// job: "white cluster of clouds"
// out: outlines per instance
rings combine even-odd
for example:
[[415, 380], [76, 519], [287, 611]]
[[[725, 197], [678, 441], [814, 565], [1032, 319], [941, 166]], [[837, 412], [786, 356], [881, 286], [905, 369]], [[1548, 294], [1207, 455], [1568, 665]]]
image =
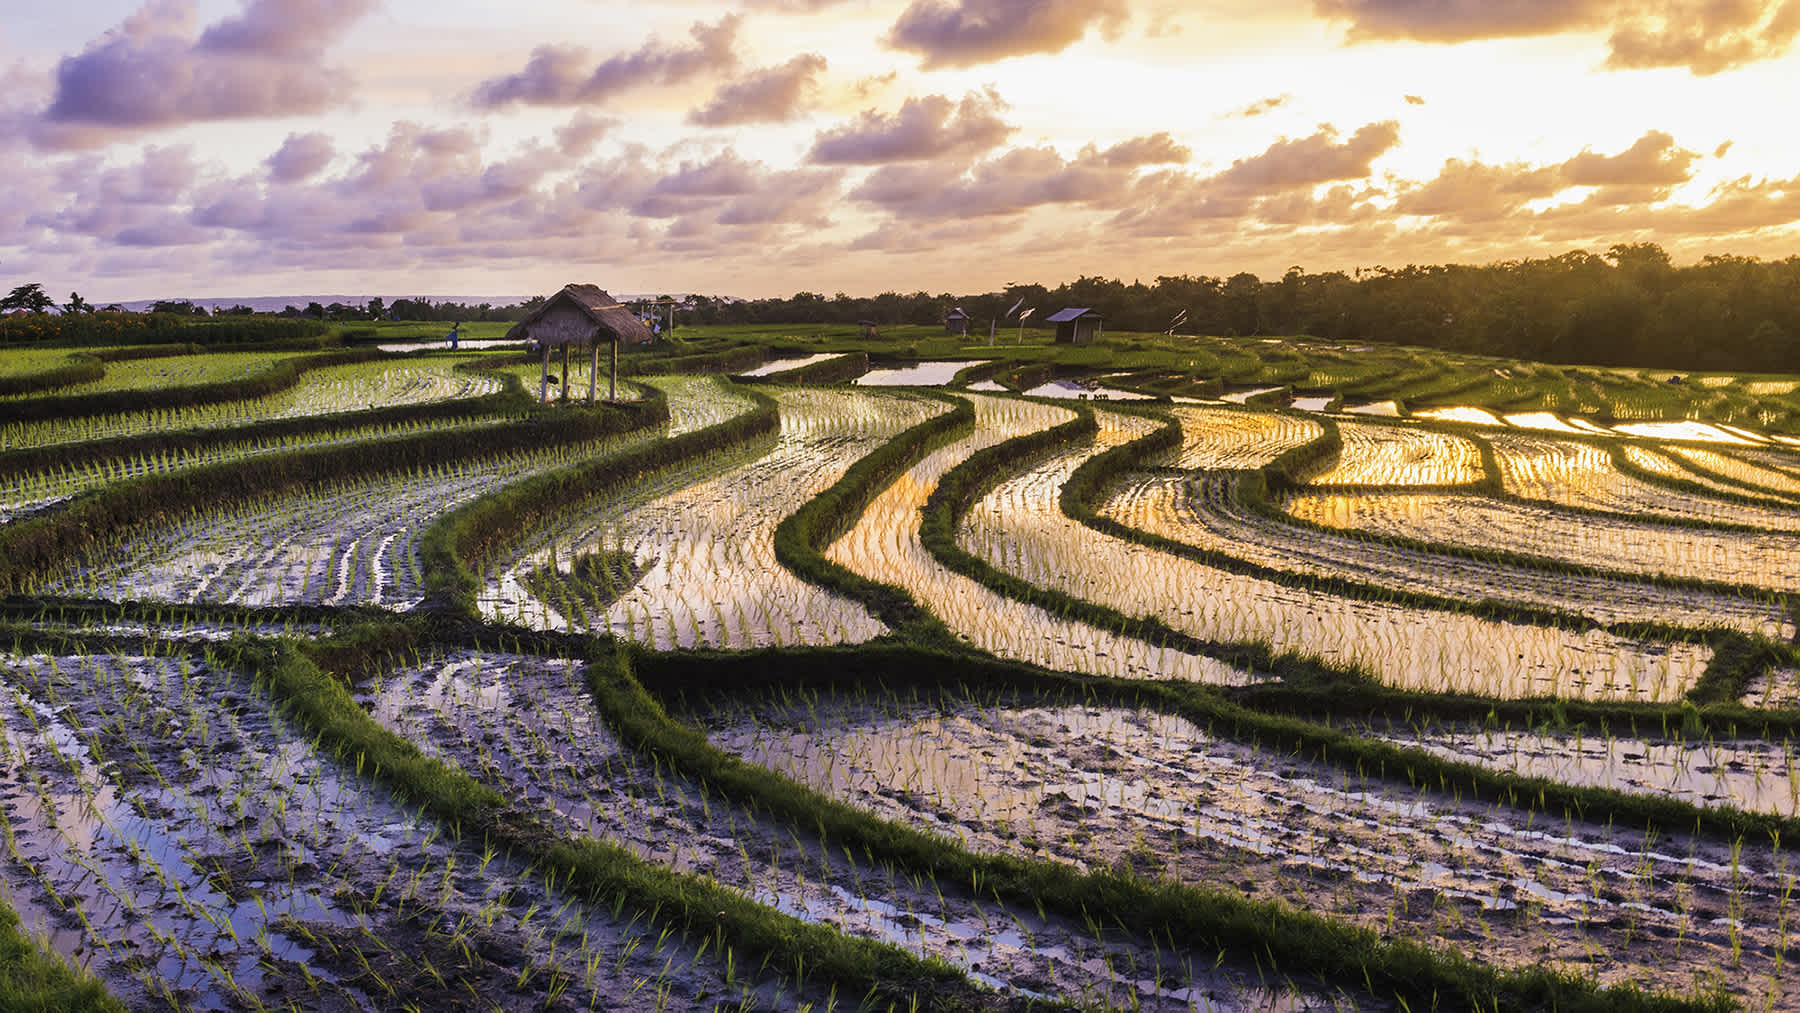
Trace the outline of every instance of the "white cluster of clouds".
[[[1504, 249], [1508, 243], [1739, 234], [1800, 221], [1800, 180], [1732, 179], [1696, 205], [1670, 203], [1709, 157], [1654, 129], [1617, 151], [1573, 150], [1549, 162], [1448, 158], [1430, 178], [1401, 178], [1381, 166], [1408, 138], [1397, 117], [1268, 137], [1249, 153], [1202, 159], [1182, 131], [1158, 130], [1076, 146], [1043, 141], [997, 85], [906, 92], [915, 84], [1008, 61], [1171, 32], [1165, 18], [1125, 0], [914, 0], [897, 6], [880, 44], [899, 64], [884, 75], [843, 71], [811, 48], [771, 61], [745, 38], [752, 19], [801, 10], [828, 17], [839, 0], [762, 0], [615, 48], [555, 40], [515, 56], [510, 69], [476, 75], [441, 104], [447, 126], [395, 121], [380, 144], [347, 151], [330, 118], [356, 106], [356, 76], [333, 55], [377, 9], [379, 0], [245, 0], [237, 12], [202, 26], [192, 0], [154, 0], [36, 77], [15, 66], [0, 81], [0, 124], [16, 168], [0, 171], [18, 196], [0, 208], [0, 250], [77, 265], [95, 277], [185, 270], [201, 276], [251, 264], [258, 273], [341, 269], [348, 263], [401, 274], [429, 265], [727, 261], [799, 265], [866, 253], [916, 254], [969, 238], [959, 223], [979, 222], [995, 252], [1021, 253], [1074, 229], [1088, 232], [1097, 251], [1207, 244], [1259, 255], [1280, 245], [1335, 257], [1440, 239], [1442, 251]], [[1652, 7], [1623, 0], [1312, 0], [1315, 16], [1340, 25], [1352, 45], [1394, 39], [1443, 44], [1577, 31], [1605, 36], [1607, 68], [1680, 67], [1703, 77], [1786, 53], [1800, 27], [1800, 1], [1686, 0]], [[249, 170], [226, 168], [203, 149], [159, 136], [182, 126], [236, 120], [303, 120]], [[674, 95], [691, 138], [653, 147], [634, 137], [634, 103], [644, 95]], [[561, 118], [540, 140], [495, 144], [490, 126], [523, 110]], [[1210, 113], [1214, 122], [1260, 123], [1300, 101], [1289, 91]], [[743, 128], [789, 130], [792, 155], [747, 154]]]

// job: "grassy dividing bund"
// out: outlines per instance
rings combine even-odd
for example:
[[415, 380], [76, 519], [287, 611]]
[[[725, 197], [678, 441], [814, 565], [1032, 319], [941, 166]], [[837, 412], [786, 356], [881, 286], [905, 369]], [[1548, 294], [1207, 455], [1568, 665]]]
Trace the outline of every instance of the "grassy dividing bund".
[[119, 482], [54, 514], [0, 527], [0, 593], [16, 593], [114, 532], [155, 522], [174, 508], [188, 509], [275, 494], [354, 475], [406, 469], [455, 460], [580, 441], [651, 426], [667, 419], [667, 402], [659, 396], [639, 402], [595, 408], [559, 408], [540, 411], [521, 421], [465, 432], [435, 432], [361, 444], [258, 457]]
[[[1059, 494], [1063, 513], [1098, 531], [1172, 555], [1190, 559], [1216, 569], [1320, 593], [1432, 610], [1453, 611], [1492, 619], [1577, 630], [1596, 628], [1599, 624], [1587, 617], [1491, 600], [1475, 602], [1386, 587], [1347, 578], [1297, 573], [1252, 562], [1217, 550], [1204, 548], [1134, 528], [1098, 513], [1108, 487], [1119, 475], [1137, 468], [1153, 455], [1179, 447], [1182, 437], [1180, 422], [1165, 419], [1163, 427], [1137, 440], [1105, 451], [1079, 466]], [[1333, 425], [1316, 441], [1324, 446], [1294, 448], [1263, 470], [1236, 470], [1238, 498], [1266, 498], [1266, 489], [1271, 482], [1285, 486], [1296, 481], [1293, 475], [1330, 462], [1338, 432]]]
[[[1717, 712], [1703, 717], [1703, 728], [1733, 728], [1757, 717], [1737, 704], [1751, 680], [1767, 671], [1780, 657], [1769, 643], [1736, 631], [1625, 623], [1604, 626], [1583, 616], [1491, 601], [1473, 602], [1371, 585], [1342, 578], [1310, 576], [1274, 569], [1133, 528], [1098, 514], [1098, 505], [1111, 481], [1153, 455], [1180, 445], [1180, 423], [1170, 420], [1158, 430], [1092, 458], [1078, 467], [1060, 493], [1063, 512], [1095, 530], [1224, 570], [1345, 597], [1387, 602], [1413, 608], [1464, 613], [1499, 621], [1580, 630], [1602, 628], [1616, 635], [1707, 642], [1714, 650], [1713, 660], [1687, 695], [1687, 703]], [[1389, 688], [1365, 677], [1348, 684], [1328, 667], [1306, 673], [1304, 663], [1290, 667], [1285, 684], [1242, 688], [1234, 692], [1260, 697], [1265, 705], [1327, 713], [1347, 702], [1344, 693], [1367, 699], [1372, 711], [1380, 704], [1431, 713], [1444, 696]], [[1290, 449], [1261, 470], [1240, 472], [1239, 501], [1276, 522], [1303, 524], [1270, 505], [1266, 489], [1301, 489], [1305, 477], [1339, 451], [1339, 433], [1327, 418], [1325, 431], [1313, 441]], [[1627, 723], [1660, 718], [1665, 728], [1671, 715], [1666, 705], [1580, 704], [1594, 719]], [[1593, 574], [1600, 572], [1552, 560], [1462, 550], [1456, 555], [1558, 572]], [[1363, 536], [1368, 542], [1450, 553], [1454, 547], [1394, 538]], [[1481, 716], [1513, 708], [1507, 701], [1490, 701]], [[1743, 596], [1767, 598], [1756, 589], [1731, 586], [1724, 589]], [[1670, 584], [1626, 574], [1607, 574], [1627, 582]], [[1104, 609], [1098, 616], [1114, 624], [1129, 618]], [[1477, 441], [1488, 461], [1493, 451], [1484, 441]], [[1791, 726], [1776, 715], [1768, 727]], [[1694, 719], [1679, 714], [1677, 727]], [[1300, 702], [1307, 697], [1317, 698], [1311, 707]], [[959, 515], [949, 519], [952, 535]], [[1722, 586], [1704, 583], [1704, 589], [1717, 590]], [[973, 565], [993, 570], [978, 559]]]
[[[1433, 1002], [1440, 1009], [1645, 1010], [1728, 1009], [1725, 999], [1685, 999], [1643, 992], [1631, 986], [1602, 990], [1586, 979], [1533, 967], [1503, 972], [1471, 961], [1457, 952], [1403, 940], [1384, 942], [1376, 932], [1274, 903], [1251, 901], [1227, 891], [1139, 878], [1109, 870], [1081, 872], [1057, 863], [969, 852], [943, 838], [884, 820], [715, 749], [699, 731], [672, 719], [645, 686], [667, 699], [734, 692], [831, 690], [873, 692], [944, 689], [959, 697], [1024, 692], [1034, 697], [1160, 709], [1245, 741], [1277, 739], [1279, 731], [1323, 754], [1335, 746], [1367, 747], [1371, 771], [1393, 756], [1392, 777], [1406, 776], [1408, 760], [1423, 768], [1415, 785], [1437, 787], [1432, 775], [1457, 766], [1521, 792], [1534, 781], [1438, 760], [1420, 752], [1377, 744], [1290, 719], [1272, 718], [1231, 705], [1196, 687], [1110, 681], [1056, 673], [988, 657], [892, 643], [846, 648], [777, 648], [751, 652], [656, 654], [634, 650], [610, 668], [601, 648], [590, 655], [589, 683], [605, 718], [621, 739], [739, 804], [763, 809], [821, 838], [939, 879], [969, 883], [973, 892], [1026, 906], [1038, 904], [1072, 918], [1103, 918], [1144, 936], [1247, 955], [1270, 971], [1365, 987], [1378, 996]], [[1349, 766], [1363, 758], [1333, 755], [1328, 759]]]
[[124, 1011], [125, 1007], [98, 982], [72, 969], [54, 957], [39, 950], [21, 930], [17, 916], [10, 908], [0, 903], [0, 1008], [12, 1010], [59, 1011]]
[[1759, 508], [1791, 511], [1800, 506], [1795, 500], [1781, 498], [1771, 493], [1756, 495], [1757, 485], [1713, 472], [1685, 459], [1676, 459], [1676, 463], [1684, 470], [1720, 483], [1739, 488], [1743, 492], [1732, 492], [1704, 484], [1654, 472], [1643, 468], [1630, 460], [1620, 443], [1613, 441], [1610, 450], [1612, 464], [1620, 472], [1638, 480], [1683, 492], [1707, 497], [1734, 504]]
[[971, 431], [976, 416], [971, 401], [924, 390], [923, 395], [949, 404], [951, 409], [912, 427], [855, 462], [836, 482], [777, 524], [773, 538], [776, 560], [803, 579], [860, 602], [896, 633], [920, 642], [951, 643], [956, 638], [905, 590], [865, 577], [824, 557], [823, 550], [852, 527], [880, 491], [915, 464], [932, 448]]
[[[1318, 464], [1339, 450], [1336, 428], [1328, 425], [1326, 432], [1312, 442], [1291, 449], [1262, 469], [1260, 482], [1254, 472], [1247, 472], [1239, 487], [1239, 504], [1273, 522], [1337, 537], [1350, 537], [1377, 544], [1508, 566], [1649, 585], [1671, 589], [1719, 593], [1780, 604], [1792, 604], [1792, 596], [1775, 594], [1767, 589], [1687, 577], [1608, 570], [1560, 559], [1500, 550], [1484, 549], [1399, 536], [1342, 529], [1295, 517], [1275, 505], [1274, 499], [1288, 492], [1316, 492], [1327, 487], [1307, 485], [1306, 478]], [[1689, 518], [1628, 514], [1530, 499], [1501, 491], [1469, 486], [1447, 491], [1478, 493], [1493, 500], [1576, 515], [1629, 521], [1652, 526], [1765, 533], [1757, 527]], [[1408, 494], [1446, 490], [1412, 486], [1395, 488], [1356, 486], [1357, 493], [1365, 495]], [[1491, 445], [1474, 433], [1467, 433], [1477, 444], [1490, 475], [1498, 476]], [[1712, 490], [1699, 490], [1716, 497]]]
[[723, 350], [682, 355], [633, 355], [621, 357], [620, 370], [623, 375], [638, 375], [665, 373], [708, 373], [729, 374], [757, 367], [767, 360], [769, 353], [768, 348], [758, 345], [732, 347]]
[[[1306, 590], [1421, 609], [1461, 613], [1499, 621], [1580, 631], [1599, 628], [1618, 636], [1649, 636], [1688, 641], [1705, 640], [1718, 650], [1727, 644], [1754, 644], [1754, 639], [1735, 631], [1628, 623], [1604, 624], [1577, 614], [1486, 599], [1476, 602], [1366, 583], [1348, 578], [1301, 574], [1266, 566], [1134, 528], [1098, 513], [1108, 486], [1121, 474], [1139, 468], [1149, 457], [1180, 445], [1180, 423], [1168, 420], [1160, 430], [1102, 453], [1079, 466], [1060, 494], [1062, 509], [1067, 515], [1103, 533], [1223, 570]], [[1310, 443], [1292, 448], [1261, 470], [1236, 471], [1238, 502], [1273, 522], [1313, 528], [1270, 505], [1269, 489], [1318, 491], [1322, 487], [1305, 485], [1304, 479], [1338, 452], [1338, 432], [1328, 419], [1326, 432]], [[1598, 571], [1554, 560], [1468, 550], [1425, 542], [1323, 528], [1319, 529], [1374, 544], [1429, 551], [1554, 572], [1607, 576], [1625, 583], [1670, 584], [1637, 575]], [[1732, 665], [1716, 658], [1689, 699], [1713, 701], [1716, 685], [1744, 684], [1761, 670], [1734, 665], [1748, 656], [1734, 653]], [[1757, 589], [1714, 584], [1694, 585], [1697, 589], [1725, 591], [1766, 601], [1769, 595]], [[1491, 457], [1491, 446], [1477, 444]]]
[[74, 396], [47, 396], [0, 404], [0, 422], [27, 422], [108, 415], [126, 412], [178, 408], [263, 397], [293, 387], [304, 372], [327, 367], [386, 358], [378, 349], [348, 349], [280, 360], [263, 372], [243, 379], [206, 384], [121, 391], [110, 391]]
[[[548, 516], [569, 505], [608, 492], [640, 477], [778, 431], [780, 422], [776, 401], [756, 390], [744, 390], [753, 408], [709, 427], [516, 482], [446, 513], [427, 528], [419, 540], [427, 610], [466, 621], [480, 618], [475, 598], [480, 589], [471, 565], [486, 558]], [[666, 403], [659, 393], [654, 402], [661, 407]]]
[[[344, 678], [321, 668], [305, 649], [289, 643], [237, 640], [217, 651], [259, 681], [347, 767], [363, 773], [432, 813], [458, 838], [502, 849], [545, 870], [560, 887], [604, 904], [626, 906], [692, 938], [720, 936], [728, 946], [802, 981], [836, 987], [841, 994], [861, 997], [864, 1005], [904, 1009], [967, 1010], [991, 1008], [992, 995], [977, 990], [950, 965], [914, 957], [894, 947], [852, 938], [774, 911], [700, 877], [678, 874], [640, 860], [620, 847], [594, 839], [565, 837], [465, 773], [424, 755], [413, 743], [381, 727], [358, 706], [345, 689]], [[403, 646], [411, 632], [392, 626], [365, 630], [313, 653], [356, 674]]]
[[[55, 469], [68, 469], [103, 460], [127, 459], [192, 453], [217, 444], [274, 440], [370, 427], [527, 413], [534, 405], [512, 373], [495, 372], [506, 388], [502, 393], [475, 398], [402, 405], [351, 412], [273, 420], [248, 425], [154, 433], [77, 443], [64, 443], [0, 452], [0, 478]], [[459, 363], [458, 370], [480, 371], [486, 363]]]
[[[1399, 714], [1570, 728], [1590, 723], [1602, 729], [1654, 729], [1665, 735], [1738, 737], [1745, 732], [1800, 731], [1800, 715], [1752, 711], [1736, 703], [1749, 682], [1785, 656], [1775, 645], [1735, 632], [1623, 627], [1625, 633], [1706, 638], [1716, 650], [1712, 661], [1683, 704], [1674, 705], [1572, 701], [1549, 699], [1508, 701], [1476, 696], [1424, 693], [1387, 687], [1363, 673], [1292, 653], [1274, 657], [1266, 644], [1203, 642], [1162, 625], [1017, 579], [955, 545], [955, 532], [963, 514], [994, 478], [1019, 462], [1092, 431], [1091, 408], [1087, 416], [980, 451], [945, 475], [925, 507], [924, 543], [938, 561], [999, 593], [1121, 633], [1213, 656], [1239, 666], [1277, 674], [1279, 681], [1217, 691], [1247, 707], [1300, 714], [1389, 716]], [[1515, 806], [1560, 808], [1575, 817], [1647, 822], [1673, 830], [1699, 829], [1726, 836], [1777, 831], [1800, 834], [1800, 822], [1724, 807], [1703, 809], [1685, 803], [1507, 775], [1302, 724], [1261, 724], [1281, 720], [1246, 710], [1219, 729], [1227, 737], [1275, 744], [1286, 749], [1319, 750], [1321, 759], [1402, 774], [1415, 786], [1436, 786]], [[1082, 521], [1110, 469], [1176, 438], [1165, 428], [1086, 462], [1063, 491], [1065, 510]], [[1316, 445], [1302, 445], [1271, 464], [1279, 483], [1302, 473], [1322, 453]], [[1151, 537], [1122, 526], [1120, 535], [1159, 548]], [[1183, 714], [1215, 726], [1226, 712], [1212, 711], [1210, 717]]]
[[868, 352], [858, 351], [848, 353], [810, 365], [756, 377], [747, 377], [736, 373], [730, 378], [735, 382], [757, 382], [786, 385], [827, 384], [859, 377], [869, 371]]
[[1365, 672], [1293, 653], [1276, 654], [1267, 643], [1224, 643], [1197, 638], [1151, 617], [1135, 617], [1052, 588], [1043, 588], [994, 566], [958, 545], [955, 534], [962, 519], [995, 478], [1021, 461], [1093, 434], [1097, 428], [1092, 408], [1059, 400], [1056, 405], [1077, 412], [1076, 419], [978, 451], [943, 475], [922, 509], [921, 542], [938, 563], [1004, 596], [1039, 607], [1050, 613], [1154, 644], [1214, 658], [1239, 667], [1273, 674], [1283, 679], [1314, 684], [1366, 683], [1374, 680]]
[[16, 376], [0, 377], [0, 398], [45, 391], [76, 384], [97, 381], [103, 378], [105, 373], [104, 363], [96, 354], [75, 352], [70, 355], [64, 364], [38, 373]]

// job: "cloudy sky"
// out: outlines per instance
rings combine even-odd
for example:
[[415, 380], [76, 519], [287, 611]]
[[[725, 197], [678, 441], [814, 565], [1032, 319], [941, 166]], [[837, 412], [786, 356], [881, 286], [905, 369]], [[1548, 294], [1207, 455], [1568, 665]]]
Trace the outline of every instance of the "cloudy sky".
[[1800, 251], [1800, 134], [1791, 127], [1800, 86], [1800, 0], [867, 0], [632, 0], [4, 0], [0, 57], [0, 288], [35, 280], [97, 301], [324, 292], [419, 294], [546, 292], [574, 280], [622, 291], [699, 291], [748, 296], [814, 292], [981, 291], [1013, 281], [1251, 272], [1498, 260], [1653, 240], [1684, 264], [1711, 252], [1781, 258]]

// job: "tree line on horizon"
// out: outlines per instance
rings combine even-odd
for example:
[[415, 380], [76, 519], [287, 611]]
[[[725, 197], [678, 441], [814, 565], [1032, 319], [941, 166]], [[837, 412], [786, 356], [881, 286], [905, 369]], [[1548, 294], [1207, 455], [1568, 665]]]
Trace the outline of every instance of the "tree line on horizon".
[[1106, 330], [1230, 336], [1308, 336], [1340, 342], [1417, 345], [1465, 353], [1573, 364], [1800, 373], [1800, 255], [1772, 262], [1741, 256], [1707, 256], [1694, 265], [1676, 267], [1657, 243], [1614, 244], [1603, 256], [1577, 250], [1551, 258], [1502, 261], [1482, 266], [1450, 265], [1362, 268], [1313, 274], [1292, 266], [1280, 280], [1264, 281], [1248, 271], [1230, 276], [1160, 276], [1151, 284], [1085, 276], [1050, 289], [1040, 284], [1009, 284], [1000, 292], [966, 296], [886, 293], [869, 298], [802, 292], [788, 298], [725, 300], [697, 297], [682, 319], [695, 323], [940, 323], [953, 307], [970, 314], [970, 336], [985, 338], [991, 324], [1002, 333], [1020, 326], [1013, 305], [1034, 311], [1023, 323], [1029, 331], [1044, 317], [1066, 307], [1091, 308], [1103, 315]]
[[[681, 309], [677, 324], [940, 324], [954, 307], [966, 311], [972, 340], [995, 330], [1039, 329], [1044, 318], [1066, 307], [1098, 310], [1107, 330], [1229, 336], [1307, 336], [1339, 342], [1417, 345], [1464, 353], [1583, 365], [1656, 366], [1694, 370], [1800, 372], [1800, 255], [1766, 262], [1754, 257], [1715, 255], [1678, 267], [1657, 243], [1614, 244], [1603, 256], [1577, 250], [1550, 258], [1503, 261], [1479, 266], [1452, 264], [1308, 273], [1297, 265], [1272, 282], [1245, 271], [1231, 276], [1159, 276], [1150, 284], [1087, 275], [1052, 288], [1036, 283], [1009, 283], [1002, 291], [968, 295], [887, 292], [867, 297], [801, 291], [792, 296], [745, 300], [693, 294]], [[546, 300], [536, 296], [510, 307], [419, 299], [371, 300], [365, 305], [289, 307], [277, 315], [322, 320], [517, 321]], [[17, 308], [41, 312], [55, 305], [36, 284], [18, 287], [0, 302], [0, 311]], [[206, 316], [206, 309], [182, 301], [153, 306], [166, 314]], [[92, 306], [73, 293], [63, 312], [92, 312]]]

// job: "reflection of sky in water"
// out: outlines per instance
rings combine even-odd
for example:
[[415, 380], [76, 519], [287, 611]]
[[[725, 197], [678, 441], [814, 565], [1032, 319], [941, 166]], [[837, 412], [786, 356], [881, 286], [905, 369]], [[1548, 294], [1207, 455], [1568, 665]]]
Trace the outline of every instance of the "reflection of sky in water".
[[[1150, 874], [1196, 884], [1227, 877], [1249, 892], [1397, 931], [1433, 931], [1438, 917], [1475, 918], [1478, 937], [1491, 913], [1508, 912], [1504, 938], [1470, 942], [1477, 957], [1534, 964], [1542, 952], [1591, 949], [1608, 981], [1686, 974], [1694, 959], [1680, 944], [1722, 945], [1726, 931], [1715, 918], [1729, 903], [1746, 949], [1778, 940], [1793, 916], [1785, 900], [1787, 855], [1767, 840], [1733, 843], [1619, 828], [1421, 790], [1413, 785], [1213, 737], [1180, 717], [1103, 707], [922, 707], [884, 698], [826, 697], [799, 709], [756, 707], [754, 716], [720, 715], [711, 736], [720, 747], [892, 819], [926, 825], [979, 851], [1007, 852], [1100, 869], [1126, 860]], [[1649, 943], [1615, 946], [1622, 931], [1642, 940], [1648, 927]], [[1770, 951], [1760, 951], [1756, 973], [1770, 973]], [[1730, 898], [1696, 906], [1695, 893]], [[1414, 891], [1466, 903], [1446, 906]]]
[[1687, 440], [1745, 445], [1757, 442], [1728, 432], [1715, 425], [1693, 421], [1666, 421], [1662, 422], [1642, 422], [1621, 424], [1614, 427], [1614, 431], [1627, 435], [1664, 439]]
[[943, 386], [951, 382], [960, 370], [983, 364], [988, 360], [968, 360], [964, 361], [926, 361], [908, 367], [873, 369], [854, 381], [858, 386]]
[[1128, 616], [1150, 616], [1202, 640], [1268, 643], [1275, 652], [1292, 651], [1364, 670], [1392, 685], [1429, 691], [1476, 692], [1513, 698], [1552, 694], [1593, 698], [1671, 699], [1687, 691], [1712, 653], [1706, 646], [1633, 640], [1597, 630], [1574, 631], [1499, 622], [1457, 612], [1423, 610], [1377, 601], [1357, 600], [1219, 569], [1099, 532], [1066, 516], [1060, 508], [1059, 491], [1082, 461], [1137, 436], [1154, 422], [1100, 411], [1101, 433], [1092, 444], [1063, 450], [996, 484], [973, 508], [958, 539], [965, 548], [1022, 579], [1110, 607]]

